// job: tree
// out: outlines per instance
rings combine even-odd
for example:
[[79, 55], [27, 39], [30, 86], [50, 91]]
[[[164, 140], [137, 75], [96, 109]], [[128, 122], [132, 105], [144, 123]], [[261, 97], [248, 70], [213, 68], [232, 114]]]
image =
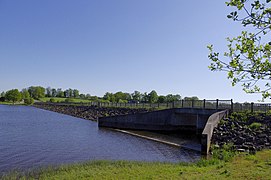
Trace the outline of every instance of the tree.
[[86, 99], [86, 95], [85, 94], [81, 94], [79, 95], [80, 99]]
[[23, 100], [25, 104], [30, 105], [34, 103], [34, 99], [30, 97], [30, 95], [27, 89], [22, 89], [21, 93], [22, 97]]
[[46, 90], [46, 97], [52, 97], [52, 91], [51, 87], [47, 87]]
[[174, 95], [172, 94], [168, 94], [166, 97], [166, 102], [172, 102], [181, 100], [181, 96], [178, 94]]
[[135, 92], [131, 94], [133, 95], [131, 95], [133, 100], [137, 102], [140, 102], [141, 101], [141, 97], [142, 97], [140, 92], [138, 91], [133, 91]]
[[167, 98], [165, 97], [167, 96], [160, 95], [158, 98], [158, 103], [165, 103]]
[[30, 97], [31, 97], [35, 99], [37, 99], [45, 97], [45, 88], [44, 88], [40, 86], [32, 86], [28, 88], [28, 93], [29, 91]]
[[156, 91], [154, 90], [152, 90], [148, 95], [148, 102], [151, 103], [156, 103], [158, 100], [158, 96]]
[[90, 94], [86, 94], [86, 97], [84, 98], [89, 99], [91, 98], [91, 95]]
[[191, 100], [196, 101], [200, 99], [196, 96], [191, 96], [193, 97], [184, 97], [184, 100], [187, 101], [193, 101]]
[[52, 88], [51, 92], [52, 90], [52, 97], [56, 97], [57, 95], [57, 90], [54, 88]]
[[270, 92], [271, 88], [270, 79], [271, 81], [271, 44], [269, 35], [271, 28], [271, 7], [270, 9], [271, 0], [256, 0], [252, 1], [244, 0], [231, 0], [226, 2], [227, 6], [234, 7], [236, 10], [232, 12], [227, 16], [228, 18], [241, 23], [248, 30], [242, 32], [239, 36], [232, 38], [227, 38], [228, 44], [228, 51], [224, 53], [224, 58], [221, 58], [218, 52], [214, 52], [212, 44], [207, 47], [210, 51], [209, 58], [212, 62], [209, 67], [211, 71], [223, 71], [227, 72], [228, 79], [230, 79], [233, 86], [241, 82], [243, 89], [246, 93], [260, 93], [264, 99], [271, 96]]
[[69, 97], [69, 92], [70, 91], [66, 90], [64, 92], [64, 97], [67, 98]]
[[22, 95], [22, 99], [26, 99], [30, 98], [30, 95], [27, 89], [22, 89], [21, 94]]
[[147, 92], [146, 92], [142, 94], [142, 99], [141, 97], [142, 102], [146, 103], [150, 100], [149, 99]]
[[32, 98], [26, 98], [25, 100], [24, 98], [24, 102], [26, 105], [30, 105], [34, 103], [34, 99]]
[[65, 97], [64, 93], [61, 88], [58, 88], [57, 90], [56, 97]]
[[18, 102], [22, 100], [22, 96], [18, 89], [14, 89], [7, 91], [5, 95], [6, 100], [11, 101], [12, 101], [14, 105], [15, 102]]
[[5, 97], [5, 92], [3, 91], [0, 95], [0, 97]]
[[114, 97], [113, 93], [106, 92], [104, 96], [103, 95], [103, 99], [111, 102], [115, 102], [115, 95]]
[[73, 89], [72, 92], [72, 97], [77, 98], [79, 97], [79, 90], [75, 89]]

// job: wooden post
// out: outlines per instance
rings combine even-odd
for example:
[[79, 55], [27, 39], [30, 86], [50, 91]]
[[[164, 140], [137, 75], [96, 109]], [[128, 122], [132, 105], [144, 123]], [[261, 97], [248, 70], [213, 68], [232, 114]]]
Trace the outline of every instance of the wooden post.
[[204, 99], [203, 102], [203, 109], [207, 108], [206, 107], [206, 99]]
[[254, 109], [254, 103], [252, 101], [251, 106], [251, 113], [253, 113]]
[[216, 109], [218, 109], [219, 101], [220, 100], [216, 99]]

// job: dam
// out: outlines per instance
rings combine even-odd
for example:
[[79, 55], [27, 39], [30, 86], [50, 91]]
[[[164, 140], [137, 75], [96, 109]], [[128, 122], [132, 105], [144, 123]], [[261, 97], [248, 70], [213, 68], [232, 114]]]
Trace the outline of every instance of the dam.
[[149, 112], [134, 114], [122, 115], [116, 116], [102, 117], [98, 119], [98, 126], [100, 127], [117, 128], [115, 129], [135, 130], [154, 131], [158, 132], [160, 131], [167, 132], [175, 132], [187, 134], [193, 134], [198, 136], [201, 140], [201, 154], [208, 154], [211, 142], [213, 130], [217, 125], [222, 118], [228, 116], [229, 110], [217, 109], [186, 108], [171, 108], [173, 109], [168, 109]]

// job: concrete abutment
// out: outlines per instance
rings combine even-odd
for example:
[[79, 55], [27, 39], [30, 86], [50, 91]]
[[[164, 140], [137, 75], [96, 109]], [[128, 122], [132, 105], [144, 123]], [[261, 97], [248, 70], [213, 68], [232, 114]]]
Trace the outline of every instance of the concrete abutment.
[[212, 133], [214, 128], [216, 127], [218, 123], [223, 117], [227, 116], [228, 110], [201, 109], [191, 108], [174, 108], [172, 109], [168, 109], [150, 112], [134, 114], [115, 116], [105, 117], [99, 118], [98, 123], [98, 127], [105, 127], [130, 130], [160, 131], [177, 131], [180, 133], [184, 133], [191, 132], [200, 136], [201, 138], [201, 154], [208, 154], [211, 142]]

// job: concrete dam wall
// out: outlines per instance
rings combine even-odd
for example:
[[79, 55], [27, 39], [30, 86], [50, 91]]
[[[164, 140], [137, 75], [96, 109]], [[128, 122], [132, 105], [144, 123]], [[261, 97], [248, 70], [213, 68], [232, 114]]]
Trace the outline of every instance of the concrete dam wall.
[[[213, 130], [216, 126], [220, 119], [224, 117], [228, 112], [219, 110], [207, 109], [185, 108], [176, 108], [172, 109], [168, 109], [157, 111], [142, 113], [127, 115], [114, 116], [108, 117], [103, 117], [98, 119], [98, 127], [107, 127], [121, 129], [143, 130], [152, 131], [179, 131], [180, 133], [188, 131], [196, 134], [201, 136], [202, 148], [202, 153], [205, 154], [209, 152], [210, 142]], [[203, 131], [206, 133], [202, 136]], [[220, 111], [222, 113], [216, 113]], [[208, 125], [208, 127], [205, 126]]]

